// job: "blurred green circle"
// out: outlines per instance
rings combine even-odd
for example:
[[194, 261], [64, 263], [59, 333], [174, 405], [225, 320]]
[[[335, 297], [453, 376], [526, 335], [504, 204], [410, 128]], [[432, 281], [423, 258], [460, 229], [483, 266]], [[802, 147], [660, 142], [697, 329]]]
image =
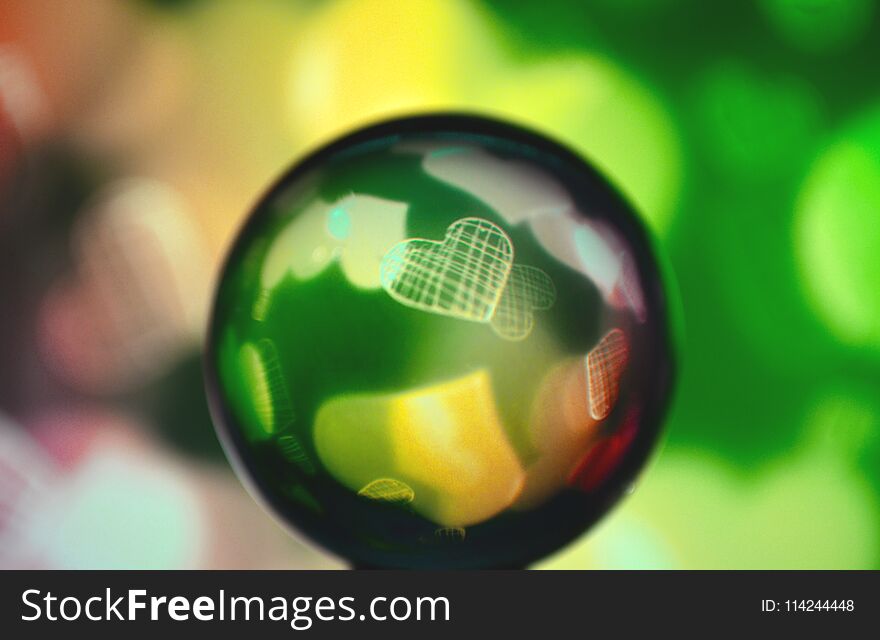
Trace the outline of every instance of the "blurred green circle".
[[817, 158], [801, 189], [796, 206], [795, 244], [802, 285], [809, 301], [820, 318], [838, 339], [849, 345], [880, 349], [880, 224], [880, 108], [858, 120]]
[[868, 31], [875, 6], [873, 0], [762, 0], [761, 5], [770, 23], [787, 42], [802, 50], [818, 52], [838, 50], [854, 43]]

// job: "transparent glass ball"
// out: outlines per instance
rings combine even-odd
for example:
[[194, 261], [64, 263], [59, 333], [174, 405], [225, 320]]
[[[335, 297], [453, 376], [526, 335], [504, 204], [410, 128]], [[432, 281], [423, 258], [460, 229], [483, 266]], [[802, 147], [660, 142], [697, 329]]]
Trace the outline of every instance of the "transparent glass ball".
[[437, 115], [394, 120], [356, 131], [321, 148], [291, 168], [259, 202], [236, 239], [221, 274], [210, 324], [206, 361], [207, 386], [218, 433], [241, 478], [270, 510], [295, 530], [356, 566], [447, 568], [522, 567], [561, 547], [592, 525], [625, 493], [657, 440], [672, 384], [673, 362], [666, 298], [657, 260], [645, 229], [627, 204], [590, 165], [554, 141], [508, 124], [475, 116]]

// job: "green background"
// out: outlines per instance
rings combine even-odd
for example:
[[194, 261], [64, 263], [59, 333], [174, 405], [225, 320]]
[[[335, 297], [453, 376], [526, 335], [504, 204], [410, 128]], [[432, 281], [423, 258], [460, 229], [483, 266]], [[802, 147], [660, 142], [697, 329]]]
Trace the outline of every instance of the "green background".
[[[55, 122], [49, 139], [56, 177], [44, 199], [54, 203], [65, 234], [73, 211], [107, 179], [134, 174], [160, 180], [182, 194], [215, 271], [251, 204], [292, 161], [336, 135], [386, 116], [447, 109], [495, 114], [537, 127], [586, 155], [633, 201], [656, 237], [678, 282], [684, 338], [678, 387], [663, 443], [632, 494], [588, 536], [544, 565], [571, 568], [880, 568], [880, 74], [880, 4], [871, 0], [542, 0], [534, 3], [497, 0], [155, 1], [122, 2], [140, 42], [157, 43], [155, 57], [119, 56], [114, 70], [74, 91], [72, 81], [109, 62], [103, 42], [80, 43], [79, 67], [48, 77], [85, 105]], [[178, 452], [221, 465], [200, 394], [196, 342], [161, 378], [106, 401], [142, 413]], [[81, 114], [102, 103], [123, 122], [114, 129], [99, 117], [89, 120]], [[52, 40], [23, 35], [26, 50], [40, 53]], [[27, 396], [34, 406], [44, 401], [38, 390]], [[91, 1], [66, 11], [91, 11]]]

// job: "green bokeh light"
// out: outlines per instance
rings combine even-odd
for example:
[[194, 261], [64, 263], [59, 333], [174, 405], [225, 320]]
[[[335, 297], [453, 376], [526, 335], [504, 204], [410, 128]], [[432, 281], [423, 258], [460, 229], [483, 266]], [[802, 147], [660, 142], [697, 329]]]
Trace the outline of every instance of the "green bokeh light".
[[[495, 0], [270, 0], [252, 2], [141, 0], [131, 60], [147, 56], [149, 74], [132, 73], [127, 55], [105, 92], [129, 93], [132, 83], [153, 98], [127, 114], [127, 102], [109, 112], [140, 134], [138, 145], [120, 145], [103, 169], [141, 173], [170, 183], [186, 200], [216, 255], [225, 250], [244, 212], [280, 169], [330, 136], [387, 115], [442, 109], [498, 113], [556, 137], [600, 166], [652, 226], [680, 285], [687, 343], [664, 455], [646, 472], [633, 496], [591, 535], [547, 563], [553, 567], [880, 567], [880, 429], [880, 114], [876, 74], [880, 37], [876, 0], [625, 0], [514, 2]], [[195, 525], [185, 515], [193, 506], [160, 481], [152, 487], [118, 469], [120, 481], [86, 485], [60, 527], [46, 528], [54, 552], [63, 566], [172, 568], [186, 564]], [[146, 404], [158, 433], [181, 452], [221, 456], [202, 399], [200, 364], [194, 354], [152, 390]], [[276, 413], [268, 359], [256, 336], [243, 347], [233, 339], [219, 346], [223, 358], [244, 365], [224, 382], [234, 389], [254, 389], [235, 398], [255, 441], [269, 441], [293, 410]], [[332, 249], [357, 235], [357, 211], [340, 207], [319, 223], [331, 248], [314, 258], [342, 275], [355, 261]], [[49, 210], [66, 222], [86, 193], [68, 194], [60, 185]], [[301, 487], [290, 487], [291, 499], [317, 513], [322, 506]], [[382, 356], [392, 369], [413, 356], [403, 346]], [[338, 352], [340, 377], [359, 365], [351, 353]], [[284, 455], [302, 465], [298, 442], [286, 439]], [[87, 138], [76, 117], [64, 138]], [[94, 104], [107, 103], [104, 87], [94, 86]], [[315, 311], [290, 305], [309, 322]], [[155, 35], [155, 51], [139, 40]], [[141, 110], [155, 118], [142, 126]], [[526, 440], [513, 443], [528, 454]], [[126, 503], [126, 490], [140, 496]]]
[[757, 179], [771, 179], [788, 170], [807, 152], [811, 152], [819, 125], [821, 108], [815, 90], [802, 80], [792, 77], [777, 77], [762, 74], [737, 61], [726, 61], [712, 66], [697, 85], [697, 109], [709, 157], [719, 169], [742, 178]]
[[798, 197], [796, 226], [794, 232], [798, 261], [803, 284], [810, 302], [831, 331], [841, 340], [851, 345], [880, 349], [880, 216], [880, 111], [875, 111], [852, 126], [831, 146], [821, 154], [808, 176]]
[[839, 49], [854, 43], [867, 31], [875, 10], [875, 3], [871, 0], [762, 0], [761, 5], [769, 21], [782, 38], [794, 46], [804, 50], [821, 52]]

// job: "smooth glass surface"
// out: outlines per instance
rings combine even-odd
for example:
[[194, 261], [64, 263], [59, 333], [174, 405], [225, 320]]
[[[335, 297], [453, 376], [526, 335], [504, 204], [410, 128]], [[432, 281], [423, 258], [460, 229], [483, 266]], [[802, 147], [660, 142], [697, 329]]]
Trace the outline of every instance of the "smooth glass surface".
[[260, 202], [236, 240], [221, 277], [211, 323], [206, 369], [215, 420], [227, 450], [248, 484], [280, 518], [316, 542], [360, 566], [423, 567], [512, 567], [525, 565], [571, 541], [593, 523], [626, 491], [654, 444], [670, 391], [672, 368], [665, 296], [651, 246], [638, 219], [601, 177], [575, 155], [541, 136], [495, 121], [465, 116], [432, 116], [393, 121], [356, 132], [312, 154], [286, 174]]

